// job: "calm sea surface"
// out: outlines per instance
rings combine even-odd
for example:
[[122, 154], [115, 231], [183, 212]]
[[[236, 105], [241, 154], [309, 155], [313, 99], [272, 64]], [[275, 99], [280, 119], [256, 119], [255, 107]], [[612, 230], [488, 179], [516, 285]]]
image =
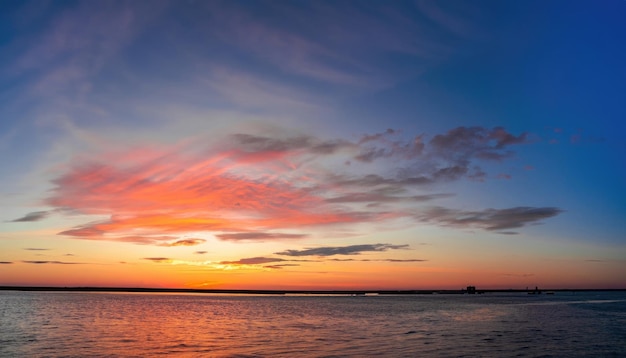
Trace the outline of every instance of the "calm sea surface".
[[330, 357], [337, 356], [436, 357], [626, 357], [626, 292], [562, 293], [552, 295], [500, 294], [349, 297], [345, 296], [233, 296], [229, 295], [20, 292], [0, 291], [0, 357], [137, 357], [168, 356], [191, 357]]

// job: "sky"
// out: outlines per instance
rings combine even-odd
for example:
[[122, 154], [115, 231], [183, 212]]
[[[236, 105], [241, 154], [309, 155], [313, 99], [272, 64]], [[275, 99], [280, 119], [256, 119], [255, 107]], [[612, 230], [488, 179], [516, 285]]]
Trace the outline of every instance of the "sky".
[[317, 1], [106, 1], [2, 1], [0, 10], [0, 285], [253, 289], [458, 289], [472, 284], [480, 288], [626, 288], [626, 38], [626, 1]]

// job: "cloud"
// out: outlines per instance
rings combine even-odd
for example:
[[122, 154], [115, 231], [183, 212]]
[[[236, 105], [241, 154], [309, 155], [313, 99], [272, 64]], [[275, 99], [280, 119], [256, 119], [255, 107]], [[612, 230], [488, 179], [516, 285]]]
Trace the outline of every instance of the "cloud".
[[207, 251], [195, 251], [194, 254], [202, 255], [207, 253]]
[[438, 194], [418, 195], [408, 196], [390, 195], [380, 192], [372, 191], [374, 192], [361, 192], [349, 193], [342, 196], [326, 199], [330, 203], [349, 203], [370, 202], [381, 203], [404, 202], [424, 202], [453, 196], [453, 194]]
[[[271, 16], [259, 16], [257, 11], [235, 2], [208, 2], [195, 4], [197, 12], [219, 13], [220, 15], [199, 28], [203, 29], [207, 41], [214, 40], [221, 46], [227, 46], [236, 52], [246, 52], [249, 61], [257, 66], [261, 65], [270, 72], [278, 71], [301, 81], [312, 81], [323, 88], [347, 87], [360, 90], [385, 87], [419, 75], [427, 68], [454, 55], [460, 38], [465, 42], [476, 39], [481, 18], [475, 16], [475, 9], [468, 7], [459, 11], [459, 5], [451, 9], [432, 5], [419, 7], [412, 3], [390, 6], [376, 2], [355, 2], [327, 3], [323, 2], [287, 3], [276, 6], [266, 6], [265, 11]], [[400, 56], [407, 60], [404, 66], [384, 66], [389, 56]], [[415, 21], [416, 18], [425, 18], [431, 21]]]
[[359, 141], [360, 152], [352, 158], [358, 161], [370, 163], [379, 158], [391, 158], [393, 157], [405, 159], [413, 159], [420, 156], [424, 152], [425, 144], [423, 140], [424, 136], [423, 134], [418, 135], [407, 141], [395, 138], [400, 132], [392, 129], [388, 129], [384, 132], [371, 135], [364, 135]]
[[[396, 219], [413, 217], [424, 202], [450, 197], [449, 193], [423, 193], [434, 185], [460, 179], [485, 180], [487, 174], [477, 163], [481, 161], [503, 160], [513, 155], [509, 147], [527, 142], [525, 133], [514, 135], [503, 128], [459, 127], [432, 137], [422, 134], [404, 140], [400, 131], [389, 129], [382, 133], [363, 135], [356, 141], [341, 139], [321, 139], [308, 135], [289, 134], [287, 130], [276, 130], [269, 134], [236, 133], [214, 141], [204, 142], [199, 139], [168, 147], [152, 147], [118, 148], [113, 151], [79, 157], [53, 182], [54, 187], [45, 202], [61, 213], [79, 212], [83, 214], [109, 217], [61, 231], [60, 235], [89, 240], [107, 240], [146, 245], [166, 246], [195, 245], [202, 243], [201, 239], [180, 238], [205, 232], [225, 241], [261, 241], [294, 240], [305, 238], [310, 234], [287, 233], [288, 231], [364, 223], [386, 223]], [[367, 161], [356, 162], [348, 172], [332, 163], [343, 163], [371, 150], [393, 160], [374, 165]], [[428, 211], [416, 221], [450, 226], [451, 219], [429, 218]], [[368, 157], [374, 161], [379, 154]]]
[[392, 135], [397, 133], [398, 131], [391, 128], [389, 128], [383, 132], [379, 133], [371, 134], [367, 134], [362, 136], [358, 143], [361, 144], [368, 143], [366, 142], [378, 141], [387, 137], [388, 136]]
[[[296, 257], [313, 256], [324, 257], [338, 255], [358, 255], [364, 252], [377, 252], [386, 251], [389, 249], [408, 249], [408, 245], [374, 244], [376, 245], [356, 245], [344, 247], [326, 247], [313, 249], [297, 250], [287, 250], [283, 252], [278, 252], [274, 254]], [[395, 262], [399, 263], [420, 262], [428, 261], [421, 259], [395, 259], [391, 258], [385, 259], [361, 259], [347, 258], [343, 259], [337, 258], [317, 260], [301, 259], [287, 259], [271, 257], [254, 257], [250, 258], [245, 258], [234, 261], [223, 261], [218, 263], [222, 265], [262, 265], [277, 262], [290, 262], [281, 264], [269, 265], [263, 266], [266, 268], [281, 268], [287, 266], [301, 266], [293, 262], [317, 262], [332, 261], [345, 262], [349, 261], [370, 262]]]
[[422, 14], [427, 17], [447, 32], [463, 38], [470, 38], [480, 36], [480, 29], [476, 26], [481, 17], [474, 7], [469, 4], [461, 3], [440, 3], [423, 0], [419, 0], [414, 3]]
[[289, 267], [300, 266], [299, 264], [278, 264], [274, 265], [269, 265], [263, 266], [264, 268], [277, 269], [281, 269], [285, 267]]
[[4, 261], [0, 261], [0, 264], [13, 264], [13, 262]]
[[435, 155], [445, 158], [457, 163], [462, 163], [473, 158], [487, 160], [502, 160], [513, 155], [511, 151], [505, 149], [511, 145], [528, 143], [528, 133], [523, 133], [517, 136], [515, 136], [501, 127], [496, 127], [492, 129], [488, 129], [483, 127], [457, 127], [444, 134], [440, 134], [433, 137], [429, 143], [429, 146]]
[[225, 64], [208, 63], [200, 65], [208, 67], [205, 71], [207, 77], [200, 80], [199, 86], [215, 93], [215, 97], [220, 97], [234, 106], [244, 109], [252, 109], [270, 112], [278, 110], [287, 111], [301, 110], [308, 111], [315, 110], [319, 99], [304, 88], [273, 81], [265, 75], [254, 74], [243, 68], [238, 68]]
[[[553, 207], [516, 207], [505, 209], [487, 209], [479, 211], [470, 211], [450, 209], [441, 207], [434, 207], [419, 213], [415, 215], [416, 219], [423, 222], [432, 223], [446, 226], [450, 226], [466, 228], [478, 228], [490, 231], [496, 231], [509, 229], [520, 228], [560, 214], [563, 210]], [[505, 232], [509, 235], [513, 232]]]
[[171, 258], [159, 257], [151, 257], [142, 259], [147, 260], [157, 263], [168, 263], [172, 261], [172, 259]]
[[178, 240], [174, 242], [160, 244], [160, 246], [174, 247], [177, 246], [194, 246], [202, 244], [203, 243], [207, 241], [203, 239], [181, 239], [183, 240]]
[[262, 257], [253, 257], [251, 258], [245, 258], [235, 261], [223, 261], [219, 263], [222, 264], [227, 264], [248, 265], [257, 265], [275, 262], [282, 262], [287, 260], [285, 260], [280, 258]]
[[376, 244], [365, 244], [361, 245], [354, 245], [339, 247], [326, 247], [312, 248], [301, 250], [287, 250], [280, 252], [276, 252], [277, 255], [294, 256], [323, 256], [346, 255], [358, 255], [364, 252], [379, 252], [398, 249], [409, 249], [408, 245], [377, 244]]
[[[238, 153], [217, 154], [213, 157], [186, 157], [177, 153], [146, 152], [140, 153], [126, 153], [126, 157], [106, 164], [100, 160], [76, 166], [70, 171], [56, 180], [55, 194], [46, 201], [56, 207], [70, 207], [92, 214], [112, 214], [110, 220], [90, 223], [59, 234], [90, 239], [106, 239], [141, 243], [158, 242], [171, 237], [153, 237], [158, 234], [171, 234], [191, 232], [240, 231], [241, 227], [264, 228], [305, 226], [357, 221], [363, 218], [340, 210], [319, 210], [324, 203], [323, 199], [310, 193], [306, 188], [296, 186], [281, 178], [264, 178], [264, 171], [274, 170], [270, 167], [254, 166], [246, 161], [240, 163]], [[242, 166], [261, 171], [258, 177], [249, 177], [235, 172]], [[141, 235], [128, 236], [123, 234], [133, 232]]]
[[364, 135], [359, 142], [361, 151], [352, 158], [357, 161], [369, 163], [381, 158], [398, 160], [403, 166], [396, 169], [397, 175], [393, 177], [384, 177], [378, 174], [370, 174], [360, 177], [351, 177], [339, 175], [334, 177], [338, 185], [375, 186], [402, 187], [426, 185], [458, 180], [464, 178], [473, 180], [484, 181], [487, 174], [477, 163], [484, 161], [494, 161], [499, 162], [512, 157], [514, 153], [510, 146], [529, 143], [527, 132], [516, 136], [500, 126], [490, 129], [482, 127], [457, 127], [445, 133], [435, 135], [430, 140], [426, 134], [417, 135], [410, 140], [404, 140], [400, 138], [393, 138], [399, 132], [391, 130], [373, 135]]
[[31, 251], [47, 251], [51, 249], [46, 248], [24, 248], [24, 250]]
[[75, 99], [89, 90], [93, 80], [111, 61], [143, 31], [144, 26], [165, 9], [160, 3], [147, 5], [139, 3], [128, 3], [123, 6], [110, 6], [98, 3], [86, 2], [72, 7], [61, 8], [50, 12], [50, 20], [42, 24], [42, 30], [31, 38], [31, 46], [20, 47], [12, 71], [32, 80], [31, 92], [39, 94], [46, 99]]
[[31, 261], [23, 260], [22, 263], [31, 264], [55, 264], [66, 265], [83, 264], [81, 263], [73, 262], [53, 261], [39, 261], [41, 260]]
[[242, 233], [238, 233], [220, 234], [214, 235], [219, 239], [225, 241], [249, 241], [280, 240], [289, 239], [287, 240], [295, 239], [299, 239], [308, 237], [308, 234], [294, 234], [278, 233], [256, 232], [244, 232]]
[[9, 221], [12, 222], [30, 222], [39, 221], [45, 219], [50, 213], [47, 211], [35, 211], [37, 212], [32, 212], [25, 215], [25, 216]]
[[395, 262], [399, 263], [420, 262], [424, 262], [429, 260], [419, 259], [351, 259], [353, 258], [343, 259], [333, 258], [328, 260], [330, 261], [345, 262], [350, 262], [354, 261], [361, 262]]
[[239, 133], [231, 135], [231, 139], [230, 144], [233, 145], [233, 156], [239, 160], [246, 162], [263, 162], [273, 160], [291, 158], [301, 155], [310, 155], [315, 156], [335, 154], [343, 150], [348, 151], [356, 149], [357, 145], [346, 140], [337, 139], [333, 140], [321, 140], [312, 136], [302, 135], [282, 137], [272, 137], [257, 135]]
[[105, 225], [109, 223], [105, 221], [103, 222], [91, 223], [58, 233], [60, 235], [64, 235], [77, 238], [91, 240], [107, 240], [131, 243], [142, 245], [150, 245], [170, 247], [175, 246], [189, 246], [198, 245], [206, 241], [202, 239], [180, 239], [176, 236], [150, 235], [137, 235], [129, 236], [117, 235], [111, 236], [107, 231], [100, 228], [100, 225]]

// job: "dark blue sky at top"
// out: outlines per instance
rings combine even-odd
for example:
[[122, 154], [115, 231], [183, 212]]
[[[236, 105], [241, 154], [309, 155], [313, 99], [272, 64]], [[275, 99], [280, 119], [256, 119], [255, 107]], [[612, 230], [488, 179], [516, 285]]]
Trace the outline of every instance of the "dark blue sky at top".
[[[626, 111], [622, 100], [626, 95], [626, 25], [623, 19], [626, 5], [624, 1], [611, 0], [599, 2], [583, 1], [506, 1], [446, 2], [442, 7], [452, 9], [456, 7], [480, 9], [480, 16], [476, 16], [479, 35], [468, 40], [437, 34], [459, 48], [458, 54], [441, 61], [430, 62], [423, 76], [410, 76], [391, 87], [368, 95], [380, 100], [373, 103], [367, 95], [354, 98], [354, 106], [376, 116], [378, 103], [388, 104], [379, 111], [391, 111], [400, 119], [410, 123], [416, 106], [425, 107], [420, 109], [444, 115], [452, 125], [465, 123], [468, 116], [480, 117], [480, 122], [497, 124], [504, 120], [512, 127], [521, 122], [520, 129], [538, 128], [546, 124], [557, 127], [570, 128], [586, 127], [590, 123], [611, 123], [618, 126]], [[158, 69], [160, 76], [176, 78], [176, 72], [185, 69], [181, 62], [190, 62], [188, 53], [202, 51], [206, 55], [259, 71], [266, 71], [269, 76], [281, 76], [276, 70], [243, 55], [245, 51], [212, 41], [208, 35], [197, 30], [199, 21], [210, 22], [220, 18], [218, 13], [194, 12], [193, 1], [166, 9], [172, 15], [149, 24], [147, 31], [127, 50], [126, 59], [133, 70], [150, 72]], [[63, 12], [79, 5], [78, 1], [33, 2], [5, 1], [0, 6], [0, 44], [4, 49], [0, 61], [6, 66], [15, 59], [14, 55], [27, 46], [31, 35], [43, 31]], [[350, 20], [350, 7], [366, 7], [377, 2], [348, 3], [335, 19], [306, 22], [283, 11], [276, 2], [231, 2], [233, 7], [243, 7], [264, 21], [280, 25], [284, 29], [313, 37], [323, 24]], [[388, 53], [373, 60], [377, 65], [400, 69], [421, 66], [411, 57]], [[29, 74], [19, 78], [4, 73], [0, 90], [4, 100], [11, 98], [11, 94]], [[420, 19], [411, 2], [396, 2], [395, 6]], [[305, 14], [310, 2], [290, 2], [291, 6], [300, 3]], [[353, 24], [356, 32], [364, 24]], [[594, 128], [584, 128], [591, 136]], [[188, 43], [203, 43], [193, 48]], [[117, 2], [104, 1], [113, 7]], [[109, 75], [104, 69], [102, 76]]]
[[[492, 9], [487, 22], [481, 23], [486, 39], [473, 41], [462, 55], [437, 66], [423, 77], [415, 78], [387, 92], [389, 100], [396, 102], [391, 107], [410, 108], [417, 103], [431, 107], [458, 119], [459, 123], [465, 122], [468, 116], [479, 116], [495, 124], [505, 120], [507, 124], [526, 128], [530, 125], [537, 129], [546, 125], [573, 129], [581, 125], [593, 132], [592, 123], [619, 125], [626, 112], [622, 99], [626, 97], [626, 32], [626, 22], [622, 21], [626, 4], [618, 1], [594, 3], [587, 1], [525, 1], [521, 2], [502, 2], [494, 6], [493, 2], [486, 2]], [[408, 110], [405, 116], [409, 121], [412, 111]]]
[[[553, 221], [578, 235], [591, 235], [582, 228], [605, 227], [612, 242], [623, 239], [623, 229], [616, 224], [626, 215], [626, 143], [626, 0], [598, 1], [444, 1], [438, 5], [458, 17], [442, 18], [452, 26], [445, 29], [416, 9], [414, 2], [343, 1], [323, 3], [290, 1], [287, 7], [276, 1], [179, 2], [136, 2], [144, 12], [136, 12], [142, 29], [95, 70], [78, 47], [57, 53], [46, 62], [23, 71], [16, 64], [63, 15], [86, 4], [79, 1], [30, 2], [2, 1], [0, 5], [0, 131], [18, 130], [10, 149], [24, 160], [6, 165], [19, 171], [54, 134], [49, 131], [40, 131], [32, 118], [77, 99], [107, 107], [107, 117], [76, 111], [75, 121], [86, 126], [104, 122], [137, 130], [152, 123], [153, 119], [135, 112], [123, 101], [135, 97], [222, 109], [231, 107], [230, 101], [194, 89], [190, 84], [209, 71], [205, 62], [253, 74], [258, 78], [297, 89], [334, 110], [327, 121], [332, 128], [352, 127], [377, 133], [393, 126], [409, 133], [441, 133], [458, 126], [504, 126], [513, 133], [528, 132], [536, 145], [526, 147], [515, 163], [517, 177], [523, 179], [524, 194], [513, 193], [501, 182], [490, 183], [490, 190], [511, 205], [520, 205], [520, 196], [535, 195], [526, 199], [527, 205], [556, 205], [567, 212]], [[29, 87], [49, 70], [78, 58], [94, 88], [86, 95], [63, 83], [52, 96], [27, 95]], [[312, 49], [291, 52], [290, 44], [263, 42], [248, 19], [323, 46], [325, 51]], [[414, 21], [424, 32], [410, 33], [411, 27], [385, 11], [390, 8]], [[241, 105], [246, 111], [274, 114], [282, 109]], [[104, 1], [97, 6], [104, 9], [121, 8], [131, 3]], [[117, 30], [113, 23], [94, 37], [95, 42]], [[400, 46], [415, 43], [426, 49], [418, 55]], [[535, 177], [518, 169], [529, 165], [538, 173]], [[299, 64], [310, 65], [317, 73], [302, 72]], [[85, 46], [87, 52], [99, 48], [89, 41]], [[228, 14], [204, 8], [209, 3]]]

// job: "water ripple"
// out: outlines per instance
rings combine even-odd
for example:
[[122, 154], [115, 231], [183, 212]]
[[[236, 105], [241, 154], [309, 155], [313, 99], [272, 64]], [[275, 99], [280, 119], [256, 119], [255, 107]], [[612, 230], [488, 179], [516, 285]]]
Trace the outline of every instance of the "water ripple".
[[427, 356], [441, 357], [512, 356], [626, 356], [626, 349], [623, 339], [626, 335], [626, 299], [616, 294], [606, 298], [564, 297], [483, 296], [379, 296], [356, 300], [349, 297], [305, 297], [165, 295], [135, 294], [0, 292], [0, 357], [135, 357], [139, 356], [214, 357], [281, 357], [302, 356], [325, 357], [366, 356], [404, 357]]

